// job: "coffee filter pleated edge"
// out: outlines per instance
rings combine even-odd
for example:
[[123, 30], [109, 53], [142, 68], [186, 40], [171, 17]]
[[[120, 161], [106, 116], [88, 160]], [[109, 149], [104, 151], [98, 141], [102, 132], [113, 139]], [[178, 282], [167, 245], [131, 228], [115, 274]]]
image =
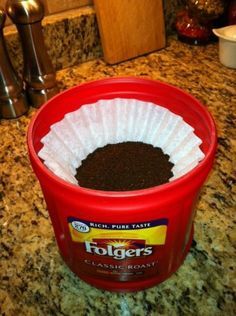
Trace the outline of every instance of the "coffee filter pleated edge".
[[55, 174], [61, 178], [73, 184], [79, 184], [75, 177], [76, 170], [87, 156], [98, 148], [110, 144], [114, 144], [129, 141], [146, 143], [162, 149], [164, 153], [170, 155], [170, 160], [175, 166], [172, 168], [173, 176], [170, 181], [176, 179], [192, 170], [204, 158], [204, 154], [199, 147], [202, 142], [200, 138], [195, 135], [193, 127], [186, 123], [181, 116], [175, 114], [164, 107], [155, 104], [134, 99], [125, 99], [118, 98], [110, 100], [100, 100], [93, 104], [88, 104], [84, 105], [74, 112], [67, 113], [62, 120], [52, 125], [48, 134], [41, 139], [43, 146], [37, 155], [43, 160], [45, 165]]

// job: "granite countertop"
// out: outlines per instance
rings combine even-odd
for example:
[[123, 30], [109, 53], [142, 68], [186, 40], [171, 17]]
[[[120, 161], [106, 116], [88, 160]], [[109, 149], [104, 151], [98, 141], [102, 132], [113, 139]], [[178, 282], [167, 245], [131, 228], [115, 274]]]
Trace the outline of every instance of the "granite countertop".
[[161, 80], [177, 86], [189, 92], [203, 102], [215, 118], [218, 131], [218, 148], [214, 168], [202, 189], [197, 206], [194, 241], [187, 257], [180, 269], [165, 282], [153, 288], [135, 293], [119, 294], [98, 290], [85, 283], [71, 273], [59, 255], [52, 228], [40, 187], [31, 169], [26, 148], [26, 133], [29, 122], [36, 110], [31, 108], [29, 114], [16, 120], [1, 121], [0, 126], [0, 283], [0, 315], [94, 315], [131, 316], [178, 315], [236, 315], [235, 278], [235, 164], [233, 167], [233, 155], [235, 158], [235, 116], [236, 94], [236, 71], [226, 68], [219, 63], [217, 45], [213, 44], [206, 46], [196, 47], [181, 43], [173, 37], [168, 40], [168, 46], [160, 51], [112, 66], [106, 65], [101, 58], [59, 71], [57, 77], [61, 91], [85, 81], [106, 77], [132, 75]]

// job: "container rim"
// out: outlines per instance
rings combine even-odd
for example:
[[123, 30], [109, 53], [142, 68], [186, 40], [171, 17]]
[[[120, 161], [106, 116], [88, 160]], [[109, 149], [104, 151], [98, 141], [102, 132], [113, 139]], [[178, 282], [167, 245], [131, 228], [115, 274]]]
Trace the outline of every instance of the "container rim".
[[[120, 76], [118, 77], [112, 77], [93, 80], [88, 81], [67, 89], [59, 93], [44, 104], [36, 113], [31, 120], [27, 133], [27, 141], [29, 154], [31, 155], [37, 165], [45, 175], [53, 181], [63, 186], [69, 190], [82, 193], [90, 196], [105, 197], [133, 197], [145, 195], [153, 193], [161, 193], [171, 189], [173, 190], [176, 186], [182, 185], [189, 181], [189, 179], [195, 177], [199, 172], [207, 163], [215, 153], [217, 144], [216, 130], [216, 126], [212, 116], [200, 102], [195, 97], [181, 89], [173, 85], [157, 80], [133, 76]], [[211, 142], [203, 160], [194, 168], [186, 174], [170, 182], [149, 188], [126, 191], [109, 191], [97, 190], [81, 187], [66, 181], [56, 175], [46, 167], [38, 156], [34, 147], [33, 141], [33, 137], [32, 137], [35, 124], [42, 111], [47, 107], [47, 105], [59, 97], [79, 87], [87, 86], [102, 85], [108, 83], [112, 83], [112, 81], [118, 83], [118, 82], [125, 83], [134, 83], [134, 81], [145, 84], [158, 84], [180, 92], [182, 94], [188, 95], [201, 109], [205, 114], [209, 122], [209, 126], [211, 133]]]

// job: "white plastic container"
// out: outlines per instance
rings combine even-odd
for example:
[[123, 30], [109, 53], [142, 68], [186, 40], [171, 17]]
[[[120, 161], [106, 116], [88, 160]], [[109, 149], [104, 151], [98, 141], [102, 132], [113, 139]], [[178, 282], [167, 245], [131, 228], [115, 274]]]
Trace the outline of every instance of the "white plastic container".
[[236, 25], [231, 25], [221, 28], [217, 29], [213, 29], [214, 34], [219, 37], [219, 58], [221, 63], [227, 67], [232, 68], [236, 68]]

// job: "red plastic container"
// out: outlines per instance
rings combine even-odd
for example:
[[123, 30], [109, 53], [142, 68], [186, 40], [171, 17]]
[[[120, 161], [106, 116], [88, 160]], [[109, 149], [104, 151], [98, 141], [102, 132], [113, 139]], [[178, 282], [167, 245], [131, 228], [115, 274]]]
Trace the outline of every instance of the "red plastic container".
[[[103, 289], [115, 291], [135, 291], [156, 285], [166, 279], [179, 268], [190, 248], [193, 235], [193, 229], [194, 207], [199, 191], [212, 167], [216, 146], [216, 132], [213, 120], [205, 108], [195, 98], [179, 89], [164, 83], [156, 81], [130, 77], [124, 78], [112, 78], [86, 83], [65, 91], [47, 102], [37, 113], [30, 125], [28, 132], [28, 145], [31, 162], [42, 188], [52, 222], [60, 252], [64, 260], [74, 273], [86, 282]], [[76, 110], [83, 104], [92, 103], [100, 99], [111, 99], [116, 97], [131, 98], [152, 102], [163, 106], [183, 117], [185, 121], [195, 128], [195, 134], [203, 140], [201, 147], [206, 157], [192, 171], [178, 179], [163, 185], [142, 190], [121, 192], [110, 192], [87, 189], [68, 183], [56, 176], [46, 168], [37, 155], [42, 145], [40, 141], [43, 136], [48, 133], [51, 125], [63, 118], [66, 113]]]

